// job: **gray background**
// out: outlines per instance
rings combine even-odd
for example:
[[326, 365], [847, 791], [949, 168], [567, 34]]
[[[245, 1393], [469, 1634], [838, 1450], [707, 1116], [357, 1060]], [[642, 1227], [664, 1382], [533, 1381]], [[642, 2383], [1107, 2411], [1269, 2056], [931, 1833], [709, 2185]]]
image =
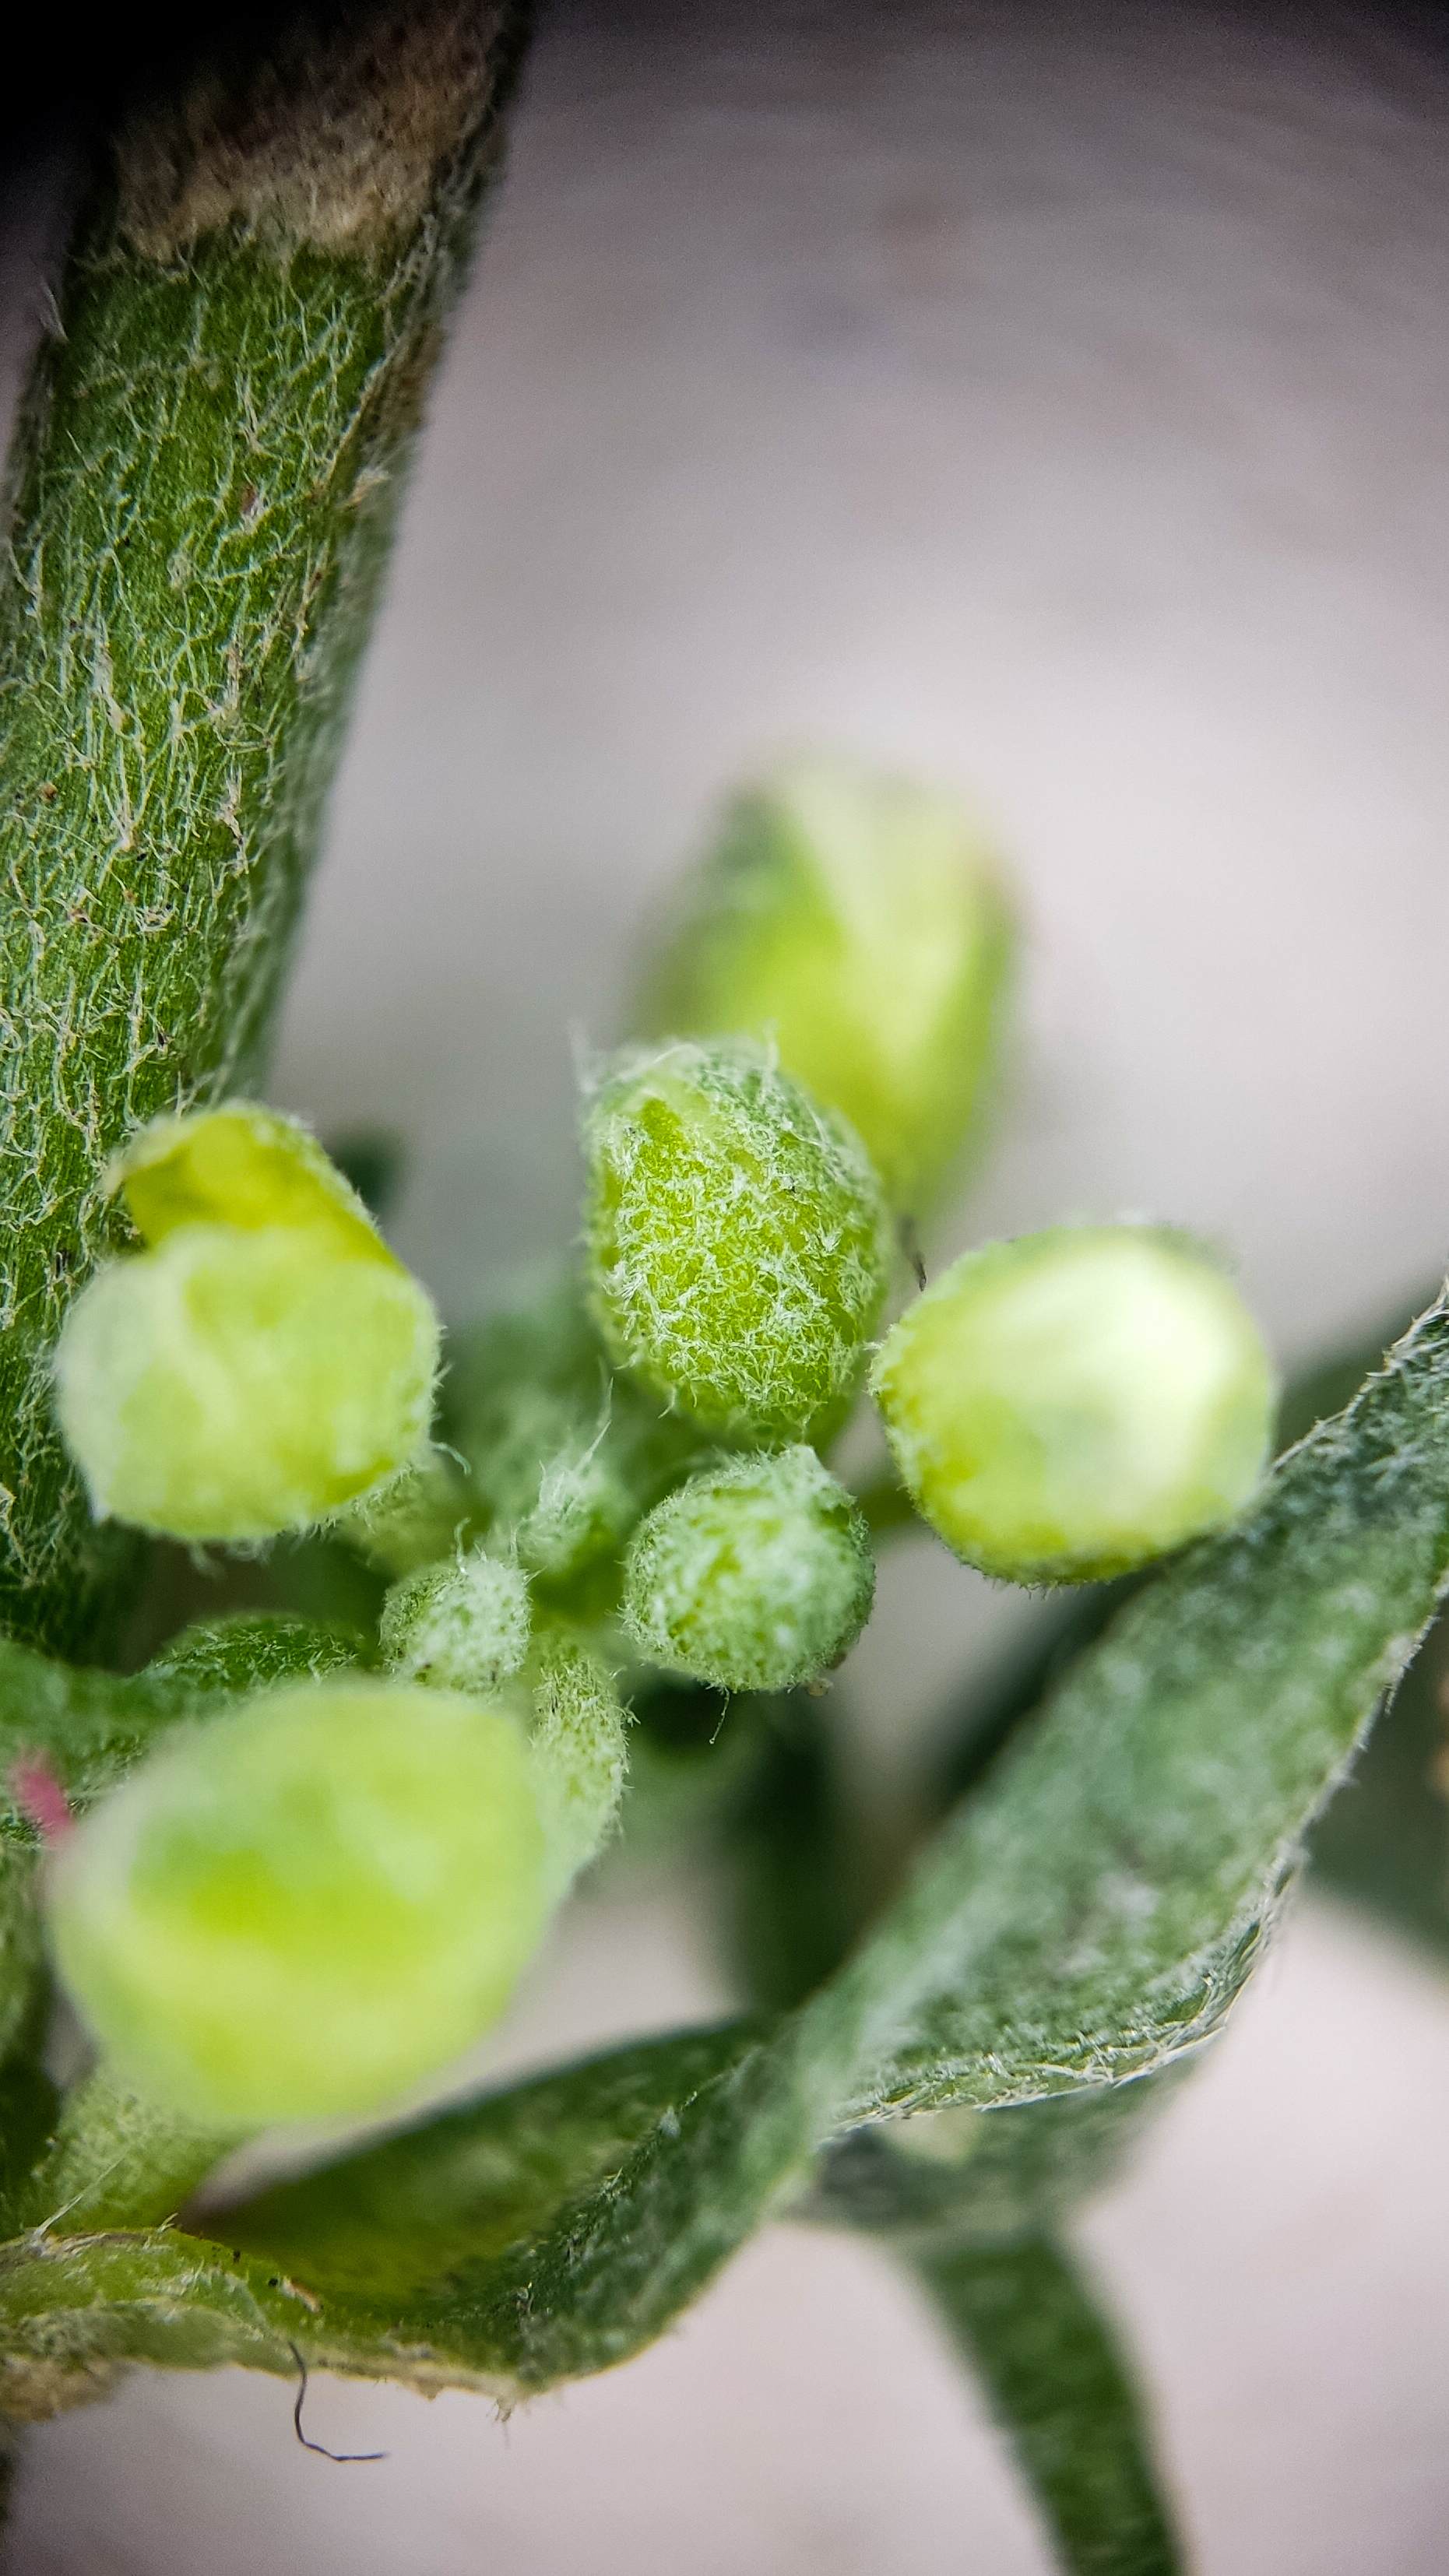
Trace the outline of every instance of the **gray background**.
[[[940, 1246], [1066, 1216], [1150, 1211], [1219, 1237], [1285, 1358], [1353, 1329], [1443, 1267], [1449, 1108], [1444, 1019], [1449, 350], [1449, 76], [1414, 36], [1358, 11], [719, 4], [708, 9], [554, 7], [540, 37], [492, 230], [433, 412], [282, 1036], [277, 1094], [333, 1130], [375, 1117], [414, 1140], [399, 1243], [457, 1310], [572, 1226], [572, 1036], [607, 1037], [630, 941], [732, 779], [784, 749], [841, 744], [959, 785], [988, 817], [1015, 870], [1031, 932], [1018, 1039], [993, 1160]], [[134, 2379], [118, 2402], [41, 2434], [22, 2491], [16, 2564], [27, 2571], [593, 2576], [661, 2571], [1020, 2576], [1046, 2562], [989, 2430], [904, 2285], [861, 2247], [775, 2231], [648, 2357], [498, 2426], [480, 2402], [318, 2385], [311, 2429], [340, 2447], [390, 2447], [385, 2465], [339, 2470], [294, 2449], [286, 2390], [263, 2380]], [[1449, 2107], [1449, 1988], [1346, 1917], [1307, 1909], [1198, 2083], [1084, 2231], [1160, 2396], [1164, 2447], [1209, 2576], [1429, 2576], [1449, 2558], [1449, 2248], [1441, 2143]], [[704, 1906], [670, 1884], [614, 1881], [580, 1901], [490, 2058], [499, 2067], [725, 2003]], [[919, 1543], [891, 1561], [877, 1619], [832, 1703], [864, 1787], [899, 1788], [945, 1685], [1030, 1613]], [[56, 181], [17, 173], [3, 279], [13, 374], [35, 306]]]

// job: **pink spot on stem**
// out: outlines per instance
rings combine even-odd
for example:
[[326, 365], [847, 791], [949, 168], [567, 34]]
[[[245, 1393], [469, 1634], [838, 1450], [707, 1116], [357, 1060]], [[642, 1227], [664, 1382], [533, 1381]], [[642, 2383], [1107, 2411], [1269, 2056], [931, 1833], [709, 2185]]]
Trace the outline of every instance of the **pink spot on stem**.
[[37, 1830], [47, 1847], [57, 1846], [74, 1828], [74, 1822], [63, 1787], [53, 1771], [47, 1756], [42, 1753], [21, 1755], [12, 1765], [8, 1777], [10, 1791], [22, 1812]]

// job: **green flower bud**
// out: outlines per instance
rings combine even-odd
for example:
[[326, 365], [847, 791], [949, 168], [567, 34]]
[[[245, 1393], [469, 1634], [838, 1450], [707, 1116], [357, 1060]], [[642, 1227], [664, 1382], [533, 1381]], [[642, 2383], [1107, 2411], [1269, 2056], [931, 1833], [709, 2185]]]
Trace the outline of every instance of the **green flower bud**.
[[500, 2015], [545, 1923], [544, 1848], [523, 1734], [507, 1711], [441, 1692], [351, 1678], [278, 1691], [171, 1739], [72, 1832], [51, 1860], [48, 1937], [61, 1978], [120, 2081], [198, 2121], [237, 2126], [373, 2111], [454, 2060]]
[[704, 1445], [700, 1434], [642, 1387], [612, 1376], [610, 1364], [572, 1276], [547, 1277], [527, 1306], [488, 1318], [455, 1341], [444, 1396], [446, 1436], [468, 1462], [470, 1507], [495, 1544], [510, 1545], [547, 1594], [614, 1559], [640, 1514], [682, 1474]]
[[1082, 1581], [1124, 1573], [1230, 1519], [1253, 1489], [1268, 1454], [1276, 1401], [1274, 1375], [1256, 1327], [1230, 1282], [1210, 1260], [1176, 1234], [1143, 1226], [1054, 1230], [966, 1254], [917, 1300], [886, 1337], [871, 1380], [903, 1480], [924, 1517], [959, 1557], [993, 1575], [1024, 1583]]
[[243, 1106], [147, 1129], [113, 1171], [149, 1249], [101, 1269], [70, 1309], [55, 1359], [58, 1406], [64, 1437], [86, 1478], [95, 1512], [193, 1541], [249, 1542], [312, 1525], [406, 1466], [425, 1450], [438, 1352], [438, 1323], [430, 1300], [383, 1243], [354, 1194], [305, 1131], [263, 1109]]
[[623, 1617], [627, 1632], [646, 1658], [727, 1690], [780, 1691], [809, 1680], [839, 1661], [859, 1634], [870, 1612], [876, 1576], [865, 1524], [851, 1497], [803, 1445], [778, 1454], [724, 1460], [690, 1479], [642, 1521], [628, 1549]]
[[1013, 949], [1012, 915], [975, 824], [949, 798], [833, 763], [802, 763], [733, 802], [717, 846], [686, 892], [684, 914], [643, 993], [637, 1024], [648, 1035], [745, 1033], [772, 1037], [782, 1066], [858, 1131], [895, 1204], [918, 1211], [929, 1201], [967, 1133], [988, 1071]]
[[614, 1354], [717, 1433], [764, 1443], [827, 1435], [842, 1419], [860, 1379], [887, 1285], [892, 1246], [879, 1186], [857, 1139], [824, 1115], [796, 1083], [746, 1047], [681, 1044], [625, 1057], [599, 1091], [588, 1122], [586, 1228], [595, 1308]]
[[394, 1263], [363, 1202], [312, 1135], [295, 1121], [255, 1103], [241, 1102], [214, 1111], [158, 1119], [142, 1131], [112, 1160], [105, 1178], [111, 1192], [121, 1191], [138, 1232], [151, 1247], [191, 1224], [223, 1224], [251, 1232], [283, 1227], [307, 1234], [344, 1257]]
[[412, 1465], [349, 1503], [331, 1521], [331, 1535], [342, 1539], [378, 1571], [397, 1579], [437, 1565], [454, 1554], [473, 1517], [473, 1498], [466, 1476], [448, 1455], [434, 1446]]
[[531, 1618], [526, 1575], [517, 1567], [474, 1551], [460, 1560], [428, 1567], [391, 1587], [381, 1616], [380, 1641], [385, 1660], [402, 1679], [488, 1696], [519, 1671], [527, 1654]]
[[584, 1644], [559, 1630], [540, 1638], [527, 1670], [534, 1702], [529, 1771], [545, 1838], [545, 1890], [552, 1902], [562, 1895], [578, 1872], [597, 1854], [615, 1825], [627, 1776], [626, 1715], [609, 1674]]

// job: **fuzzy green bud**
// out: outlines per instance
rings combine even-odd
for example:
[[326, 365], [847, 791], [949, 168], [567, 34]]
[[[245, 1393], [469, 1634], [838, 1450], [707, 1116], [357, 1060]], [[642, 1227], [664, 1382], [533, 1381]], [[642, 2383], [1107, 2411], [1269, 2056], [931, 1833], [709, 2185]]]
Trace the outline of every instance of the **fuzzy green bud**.
[[473, 1516], [473, 1500], [465, 1474], [448, 1454], [433, 1446], [412, 1465], [349, 1503], [331, 1522], [331, 1534], [342, 1539], [378, 1571], [397, 1579], [438, 1564], [458, 1551]]
[[475, 1551], [460, 1559], [427, 1568], [392, 1586], [385, 1600], [380, 1625], [380, 1643], [385, 1660], [402, 1679], [487, 1696], [518, 1672], [527, 1654], [531, 1620], [527, 1579], [518, 1567]]
[[1230, 1519], [1254, 1488], [1268, 1454], [1276, 1402], [1275, 1378], [1260, 1336], [1234, 1287], [1213, 1262], [1178, 1235], [1144, 1226], [1054, 1230], [968, 1253], [916, 1300], [886, 1337], [871, 1380], [902, 1479], [921, 1513], [957, 1555], [990, 1574], [1023, 1583], [1084, 1581], [1127, 1572]]
[[649, 1390], [615, 1375], [572, 1275], [551, 1274], [543, 1279], [527, 1305], [495, 1315], [457, 1337], [444, 1393], [447, 1437], [468, 1462], [470, 1506], [495, 1547], [507, 1545], [547, 1593], [613, 1561], [639, 1515], [683, 1473], [705, 1445], [697, 1430], [670, 1412]]
[[524, 1735], [507, 1711], [443, 1692], [351, 1678], [279, 1691], [171, 1739], [72, 1832], [51, 1861], [49, 1936], [59, 1974], [119, 2080], [201, 2122], [240, 2126], [373, 2111], [457, 2058], [500, 2014], [545, 1922], [544, 1847]]
[[895, 1204], [918, 1212], [928, 1203], [972, 1123], [990, 1061], [1013, 950], [1013, 920], [992, 860], [972, 819], [949, 798], [831, 761], [796, 764], [730, 805], [719, 842], [686, 890], [681, 917], [641, 996], [637, 1022], [645, 1034], [750, 1034], [773, 1039], [780, 1063], [820, 1101], [843, 1114], [861, 1137]]
[[859, 1383], [887, 1284], [893, 1245], [879, 1184], [857, 1138], [821, 1111], [797, 1083], [748, 1047], [682, 1043], [624, 1057], [598, 1091], [587, 1125], [588, 1183], [585, 1218], [595, 1308], [613, 1353], [715, 1433], [760, 1443], [824, 1436], [841, 1421]]
[[112, 1171], [148, 1249], [102, 1268], [70, 1308], [55, 1360], [58, 1407], [65, 1440], [85, 1475], [95, 1513], [193, 1541], [250, 1542], [313, 1525], [404, 1468], [425, 1451], [438, 1358], [438, 1322], [429, 1298], [382, 1241], [361, 1203], [309, 1134], [277, 1114], [246, 1103], [206, 1115], [161, 1121], [138, 1137]]
[[653, 1510], [636, 1530], [627, 1553], [623, 1617], [626, 1631], [644, 1656], [669, 1669], [728, 1690], [779, 1691], [810, 1680], [839, 1661], [858, 1636], [872, 1608], [875, 1572], [865, 1524], [851, 1497], [806, 1446], [776, 1454], [723, 1460], [692, 1478]]
[[609, 1673], [583, 1642], [557, 1629], [540, 1636], [526, 1669], [532, 1697], [530, 1774], [545, 1841], [545, 1887], [550, 1900], [556, 1900], [600, 1849], [615, 1826], [627, 1775], [626, 1714]]

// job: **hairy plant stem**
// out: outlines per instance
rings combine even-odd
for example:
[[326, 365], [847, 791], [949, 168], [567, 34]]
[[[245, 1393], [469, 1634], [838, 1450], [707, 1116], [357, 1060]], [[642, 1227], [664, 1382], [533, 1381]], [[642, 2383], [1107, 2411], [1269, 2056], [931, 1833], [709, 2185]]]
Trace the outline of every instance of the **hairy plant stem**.
[[1044, 2235], [993, 2246], [968, 2245], [920, 2256], [916, 2269], [959, 2350], [980, 2376], [1028, 2481], [1060, 2566], [1072, 2576], [1175, 2576], [1182, 2564], [1154, 2473], [1135, 2391], [1110, 2329], [1063, 2248]]
[[117, 131], [85, 203], [29, 391], [12, 467], [9, 546], [0, 609], [0, 1616], [13, 1634], [77, 1653], [100, 1653], [127, 1548], [96, 1527], [53, 1427], [47, 1361], [68, 1300], [119, 1235], [100, 1177], [119, 1142], [146, 1118], [246, 1089], [256, 1082], [394, 519], [403, 467], [499, 141], [499, 112], [521, 45], [514, 0], [427, 1], [352, 16], [330, 37], [299, 27], [264, 66], [211, 75]]

